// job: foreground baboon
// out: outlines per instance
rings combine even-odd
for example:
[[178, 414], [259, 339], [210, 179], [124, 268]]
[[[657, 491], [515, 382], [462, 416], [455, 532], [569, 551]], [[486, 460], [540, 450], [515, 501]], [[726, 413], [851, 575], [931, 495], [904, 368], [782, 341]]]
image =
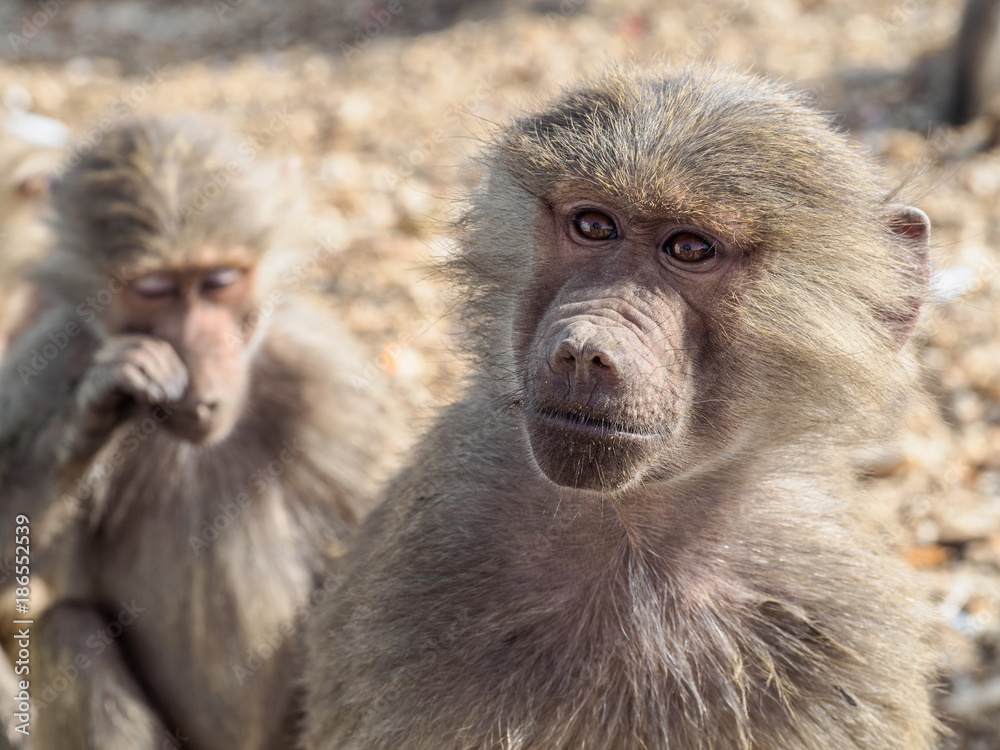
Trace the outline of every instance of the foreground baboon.
[[[256, 164], [252, 150], [228, 144], [195, 121], [138, 120], [111, 132], [54, 190], [58, 238], [53, 257], [34, 277], [57, 307], [12, 346], [0, 372], [0, 495], [3, 505], [3, 552], [9, 555], [16, 523], [29, 525], [33, 572], [41, 564], [58, 601], [30, 631], [33, 747], [123, 749], [177, 747], [205, 750], [291, 747], [297, 724], [298, 623], [326, 580], [328, 561], [365, 512], [396, 431], [375, 386], [359, 396], [348, 380], [366, 365], [359, 348], [326, 307], [306, 293], [323, 251], [300, 241], [301, 216], [287, 170]], [[60, 522], [63, 536], [48, 540]]]
[[879, 436], [912, 389], [912, 364], [903, 349], [924, 297], [928, 274], [928, 221], [919, 210], [885, 202], [883, 188], [860, 151], [785, 86], [729, 71], [695, 67], [680, 72], [613, 70], [500, 132], [484, 158], [486, 177], [457, 226], [460, 246], [447, 268], [464, 291], [471, 357], [479, 366], [463, 399], [445, 410], [360, 532], [343, 566], [343, 581], [311, 624], [305, 745], [310, 749], [617, 750], [929, 748], [935, 735], [926, 682], [931, 657], [927, 608], [854, 503], [849, 459], [858, 442]]

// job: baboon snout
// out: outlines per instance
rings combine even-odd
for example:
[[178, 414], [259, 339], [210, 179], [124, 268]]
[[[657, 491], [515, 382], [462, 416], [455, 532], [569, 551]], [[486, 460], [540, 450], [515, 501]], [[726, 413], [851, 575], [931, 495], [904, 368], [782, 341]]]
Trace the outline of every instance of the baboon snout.
[[227, 431], [221, 423], [227, 421], [219, 418], [224, 411], [221, 400], [202, 396], [196, 393], [189, 391], [181, 401], [175, 405], [171, 418], [168, 424], [171, 430], [183, 438], [197, 443], [201, 443], [207, 440], [222, 427]]
[[216, 411], [219, 405], [219, 401], [215, 399], [203, 400], [197, 403], [194, 408], [194, 413], [199, 422], [205, 424], [209, 424], [213, 418]]
[[623, 357], [615, 339], [609, 332], [588, 322], [579, 322], [567, 326], [556, 338], [550, 351], [549, 365], [553, 372], [581, 385], [613, 385], [617, 383], [621, 374], [620, 370]]

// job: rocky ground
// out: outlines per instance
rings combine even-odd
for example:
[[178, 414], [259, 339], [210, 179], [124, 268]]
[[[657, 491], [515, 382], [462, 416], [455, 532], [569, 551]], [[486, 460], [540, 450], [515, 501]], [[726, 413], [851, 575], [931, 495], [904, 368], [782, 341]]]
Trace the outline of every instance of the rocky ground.
[[371, 345], [371, 366], [365, 376], [399, 378], [422, 405], [445, 396], [461, 374], [449, 349], [446, 299], [421, 269], [448, 248], [443, 224], [452, 198], [475, 180], [466, 158], [491, 123], [558, 90], [559, 86], [611, 59], [683, 61], [707, 56], [784, 77], [805, 90], [875, 153], [895, 180], [911, 177], [910, 198], [928, 213], [934, 226], [937, 301], [926, 313], [920, 339], [930, 402], [913, 413], [893, 448], [864, 458], [874, 503], [893, 529], [901, 553], [916, 567], [945, 617], [945, 695], [940, 702], [954, 726], [956, 749], [1000, 749], [1000, 212], [1000, 149], [980, 149], [986, 129], [981, 121], [957, 130], [941, 123], [951, 76], [948, 51], [959, 22], [961, 3], [952, 0], [708, 0], [695, 4], [673, 0], [524, 0], [481, 2], [395, 0], [377, 3], [348, 0], [331, 8], [315, 0], [217, 0], [205, 3], [71, 0], [9, 1], [0, 5], [0, 94], [7, 113], [25, 110], [58, 119], [70, 127], [69, 145], [51, 153], [59, 166], [94, 140], [93, 127], [104, 117], [116, 122], [132, 113], [174, 113], [195, 110], [214, 116], [260, 147], [261, 158], [300, 158], [317, 209], [317, 240], [336, 250], [317, 282], [334, 291], [346, 317]]

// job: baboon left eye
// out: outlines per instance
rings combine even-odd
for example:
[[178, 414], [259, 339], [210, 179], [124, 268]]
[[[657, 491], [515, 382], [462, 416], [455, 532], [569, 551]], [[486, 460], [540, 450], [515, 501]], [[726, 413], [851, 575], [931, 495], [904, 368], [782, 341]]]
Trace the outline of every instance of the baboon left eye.
[[663, 249], [666, 254], [675, 260], [684, 263], [697, 263], [707, 260], [716, 254], [715, 246], [704, 238], [690, 232], [680, 232], [670, 237], [664, 244]]
[[611, 218], [599, 211], [586, 211], [577, 216], [574, 223], [579, 234], [587, 239], [599, 241], [617, 239], [618, 235], [616, 226]]
[[162, 274], [154, 273], [138, 279], [134, 281], [132, 286], [133, 290], [141, 296], [150, 299], [166, 297], [174, 294], [176, 290], [176, 284], [169, 276]]
[[208, 291], [218, 290], [226, 288], [234, 284], [243, 276], [244, 272], [242, 269], [228, 267], [216, 269], [206, 275], [203, 280], [201, 285], [203, 290]]

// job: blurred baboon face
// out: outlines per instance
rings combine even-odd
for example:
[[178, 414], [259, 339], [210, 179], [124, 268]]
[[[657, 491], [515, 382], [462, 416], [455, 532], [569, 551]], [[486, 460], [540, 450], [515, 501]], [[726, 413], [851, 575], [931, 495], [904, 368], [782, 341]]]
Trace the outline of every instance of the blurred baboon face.
[[248, 388], [251, 357], [248, 350], [256, 327], [253, 321], [255, 267], [244, 261], [223, 257], [203, 266], [171, 267], [141, 274], [125, 286], [116, 300], [107, 325], [111, 333], [139, 333], [163, 339], [174, 348], [187, 370], [188, 384], [182, 400], [171, 409], [165, 426], [176, 435], [192, 442], [210, 444], [227, 436], [243, 411]]

